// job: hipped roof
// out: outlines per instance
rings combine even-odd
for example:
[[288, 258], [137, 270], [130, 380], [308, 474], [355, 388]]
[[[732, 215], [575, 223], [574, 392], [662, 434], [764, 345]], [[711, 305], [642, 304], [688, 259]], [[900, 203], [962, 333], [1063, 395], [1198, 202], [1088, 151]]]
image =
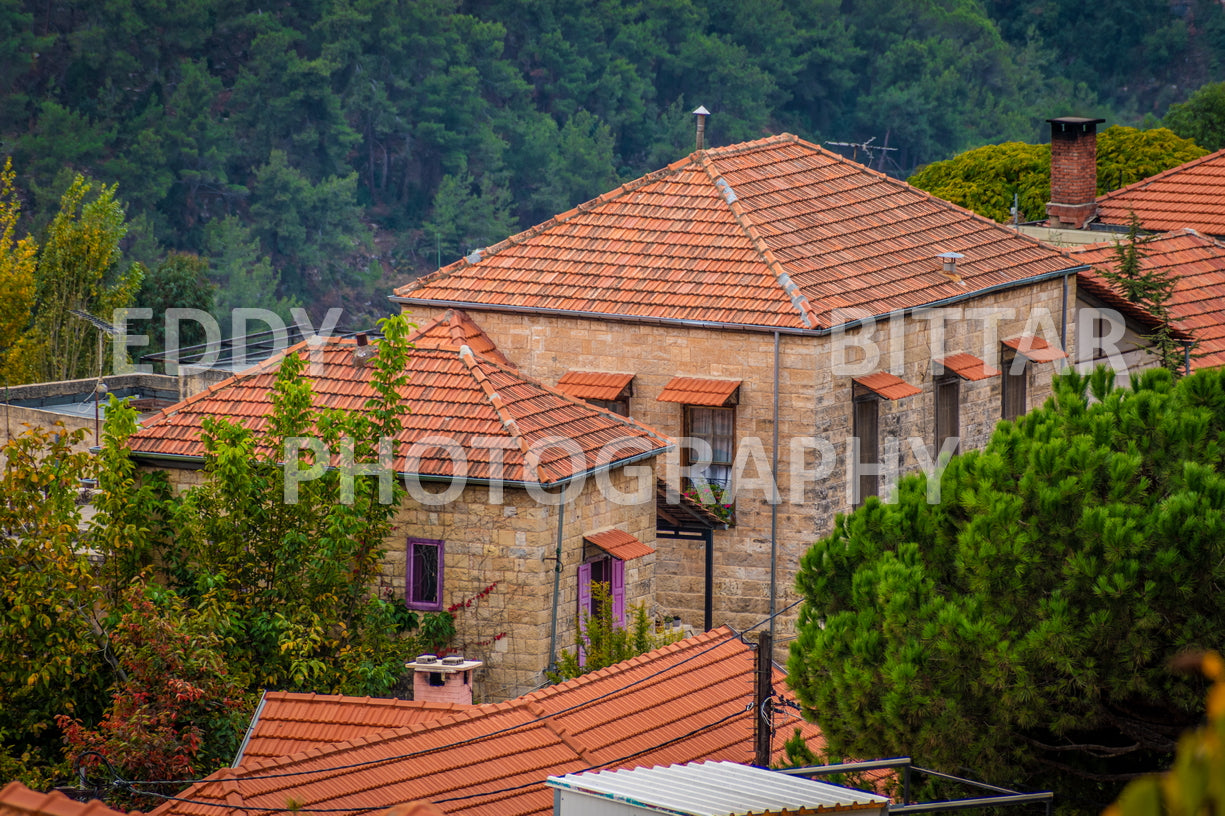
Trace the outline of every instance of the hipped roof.
[[[303, 809], [352, 809], [353, 813], [378, 812], [402, 801], [429, 800], [446, 812], [481, 816], [551, 815], [553, 799], [544, 782], [548, 776], [592, 769], [676, 764], [704, 760], [753, 761], [755, 651], [724, 626], [594, 672], [497, 705], [478, 706], [446, 718], [400, 727], [377, 728], [346, 742], [329, 744], [329, 721], [348, 719], [339, 700], [329, 715], [326, 705], [317, 705], [297, 724], [280, 723], [280, 735], [296, 729], [298, 744], [314, 739], [315, 746], [289, 757], [249, 761], [238, 769], [223, 769], [152, 812], [158, 816], [241, 816], [246, 808], [284, 811], [290, 798]], [[816, 726], [803, 723], [804, 733], [815, 751], [822, 747]], [[791, 729], [780, 729], [773, 750], [777, 761]], [[786, 694], [782, 672], [774, 670], [775, 692]], [[261, 723], [253, 722], [253, 740], [260, 737]]]
[[[533, 311], [545, 310], [640, 319], [697, 321], [764, 329], [824, 329], [865, 315], [833, 311], [854, 309], [874, 315], [962, 297], [982, 290], [1063, 272], [1075, 266], [1066, 255], [1039, 242], [787, 133], [762, 140], [697, 152], [396, 290], [392, 300]], [[956, 278], [943, 274], [940, 253], [961, 252]]]
[[1145, 230], [1157, 232], [1190, 228], [1212, 235], [1225, 236], [1225, 148], [1190, 161], [1104, 195], [1098, 198], [1098, 219], [1105, 224], [1129, 225], [1133, 211]]
[[[639, 423], [573, 399], [471, 350], [465, 343], [455, 348], [454, 339], [435, 322], [421, 330], [407, 364], [409, 383], [399, 392], [405, 408], [394, 447], [396, 472], [446, 480], [459, 474], [474, 479], [502, 479], [510, 483], [554, 484], [611, 464], [599, 458], [604, 445], [619, 443], [606, 458], [613, 464], [662, 452], [672, 444], [665, 437]], [[149, 417], [128, 442], [135, 457], [203, 459], [202, 424], [207, 417], [227, 417], [252, 430], [259, 444], [269, 423], [275, 381], [284, 355], [280, 355]], [[317, 348], [303, 342], [284, 352], [305, 357], [315, 409], [367, 410], [365, 402], [376, 394], [370, 384], [373, 366], [354, 364], [355, 341], [351, 338], [322, 338]], [[453, 439], [466, 459], [467, 472], [458, 474], [450, 452], [422, 441], [432, 438]], [[280, 461], [283, 452], [259, 446], [258, 454], [272, 461]], [[573, 459], [566, 449], [548, 442], [560, 438], [573, 443], [578, 453]], [[500, 454], [504, 465], [500, 475], [495, 464]]]
[[[1166, 270], [1175, 280], [1173, 294], [1167, 305], [1179, 337], [1192, 337], [1198, 342], [1192, 354], [1192, 367], [1198, 369], [1225, 366], [1225, 245], [1189, 229], [1181, 229], [1153, 237], [1141, 246], [1143, 268]], [[1074, 248], [1078, 258], [1092, 267], [1078, 274], [1078, 286], [1105, 303], [1129, 314], [1141, 308], [1123, 300], [1118, 290], [1101, 275], [1098, 268], [1118, 266], [1116, 243], [1101, 243]], [[1150, 314], [1142, 313], [1151, 323], [1154, 319]]]

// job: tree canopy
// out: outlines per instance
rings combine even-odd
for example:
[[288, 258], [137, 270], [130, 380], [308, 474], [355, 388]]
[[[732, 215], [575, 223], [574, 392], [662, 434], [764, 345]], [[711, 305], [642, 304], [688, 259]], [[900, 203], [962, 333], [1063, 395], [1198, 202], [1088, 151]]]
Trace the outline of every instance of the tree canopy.
[[[1001, 223], [1011, 222], [1014, 199], [1017, 203], [1019, 222], [1045, 219], [1045, 205], [1050, 199], [1050, 145], [1011, 142], [976, 148], [945, 161], [935, 162], [920, 169], [907, 180], [910, 184]], [[1145, 130], [1113, 125], [1097, 135], [1097, 189], [1099, 196], [1204, 155], [1206, 150], [1164, 128]]]
[[[216, 223], [235, 218], [246, 234], [271, 299], [298, 298], [311, 309], [345, 306], [354, 321], [382, 313], [374, 293], [484, 242], [501, 239], [631, 178], [682, 158], [694, 147], [692, 108], [709, 108], [708, 145], [728, 144], [786, 130], [818, 143], [867, 143], [890, 150], [856, 155], [895, 175], [983, 144], [1041, 139], [1043, 118], [1075, 111], [1133, 124], [1161, 113], [1207, 79], [1225, 56], [1225, 9], [1209, 0], [1149, 5], [1109, 0], [1088, 7], [1063, 0], [1024, 4], [971, 0], [884, 2], [638, 0], [577, 3], [558, 0], [329, 0], [271, 7], [253, 0], [197, 0], [186, 7], [127, 2], [100, 4], [6, 0], [0, 13], [0, 138], [17, 166], [32, 235], [40, 235], [76, 173], [121, 192], [148, 254], [133, 257], [153, 269], [169, 251], [205, 257], [219, 285], [228, 273], [213, 235]], [[1095, 48], [1085, 50], [1079, 31], [1095, 31]]]
[[1208, 151], [1217, 151], [1225, 146], [1225, 81], [1205, 85], [1194, 92], [1185, 102], [1172, 104], [1162, 121], [1163, 125], [1179, 136], [1193, 141]]
[[956, 456], [948, 463], [933, 501], [923, 474], [903, 478], [891, 505], [872, 498], [861, 508], [837, 519], [833, 533], [815, 544], [802, 560], [796, 584], [804, 599], [789, 665], [792, 682], [808, 716], [820, 724], [834, 754], [857, 756], [913, 755], [927, 765], [1008, 786], [1055, 789], [1071, 803], [1099, 808], [1112, 798], [1122, 780], [1166, 766], [1181, 730], [1198, 722], [1203, 681], [1170, 675], [1165, 664], [1185, 650], [1220, 649], [1225, 627], [1225, 472], [1225, 372], [1211, 369], [1177, 381], [1163, 368], [1137, 375], [1128, 389], [1113, 386], [1113, 373], [1101, 367], [1090, 376], [1068, 371], [1055, 379], [1055, 395], [1044, 407], [998, 427], [985, 449]]

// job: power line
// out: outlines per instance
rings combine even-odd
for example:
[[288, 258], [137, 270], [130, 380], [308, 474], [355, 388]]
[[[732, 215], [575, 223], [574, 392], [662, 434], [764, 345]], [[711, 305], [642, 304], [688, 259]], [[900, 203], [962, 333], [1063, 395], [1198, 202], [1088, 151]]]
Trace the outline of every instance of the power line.
[[[700, 657], [729, 642], [734, 638], [739, 638], [800, 604], [800, 599], [756, 623], [741, 633], [732, 633], [687, 657], [613, 690], [554, 712], [484, 734], [447, 744], [409, 753], [343, 765], [297, 771], [235, 777], [225, 780], [229, 783], [274, 779], [308, 775], [319, 775], [394, 762], [424, 756], [503, 735], [571, 712], [621, 693], [648, 681]], [[188, 785], [219, 780], [207, 779], [163, 780], [124, 780], [115, 774], [114, 782], [125, 786], [144, 785]], [[160, 796], [151, 792], [133, 791], [153, 796]]]

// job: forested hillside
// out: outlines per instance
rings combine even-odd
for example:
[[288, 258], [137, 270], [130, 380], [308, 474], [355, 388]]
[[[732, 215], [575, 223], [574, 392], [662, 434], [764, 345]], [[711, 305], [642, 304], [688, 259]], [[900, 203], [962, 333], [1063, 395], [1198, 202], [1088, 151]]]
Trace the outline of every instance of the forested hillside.
[[220, 311], [233, 306], [347, 306], [346, 324], [385, 311], [389, 284], [443, 263], [689, 153], [693, 146], [693, 107], [709, 108], [708, 144], [725, 144], [786, 130], [817, 142], [866, 143], [889, 151], [838, 148], [898, 176], [971, 147], [1006, 140], [1041, 141], [1043, 118], [1069, 114], [1102, 116], [1114, 124], [1139, 124], [1146, 115], [1157, 117], [1220, 72], [1225, 60], [1225, 12], [1210, 0], [1050, 0], [1018, 4], [995, 0], [759, 0], [594, 0], [190, 0], [0, 0], [0, 153], [12, 156], [28, 231], [37, 236], [50, 221], [76, 172], [116, 188], [129, 222], [124, 255], [154, 271], [171, 250], [207, 258]]

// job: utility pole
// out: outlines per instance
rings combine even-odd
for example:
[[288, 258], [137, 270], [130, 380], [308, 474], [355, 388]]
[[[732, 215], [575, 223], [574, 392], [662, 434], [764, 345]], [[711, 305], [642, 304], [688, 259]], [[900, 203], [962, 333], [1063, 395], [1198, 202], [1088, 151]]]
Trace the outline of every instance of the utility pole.
[[772, 720], [772, 675], [773, 669], [772, 658], [773, 638], [770, 632], [764, 631], [758, 634], [756, 661], [756, 676], [754, 700], [755, 744], [755, 764], [759, 767], [770, 768], [773, 731]]

